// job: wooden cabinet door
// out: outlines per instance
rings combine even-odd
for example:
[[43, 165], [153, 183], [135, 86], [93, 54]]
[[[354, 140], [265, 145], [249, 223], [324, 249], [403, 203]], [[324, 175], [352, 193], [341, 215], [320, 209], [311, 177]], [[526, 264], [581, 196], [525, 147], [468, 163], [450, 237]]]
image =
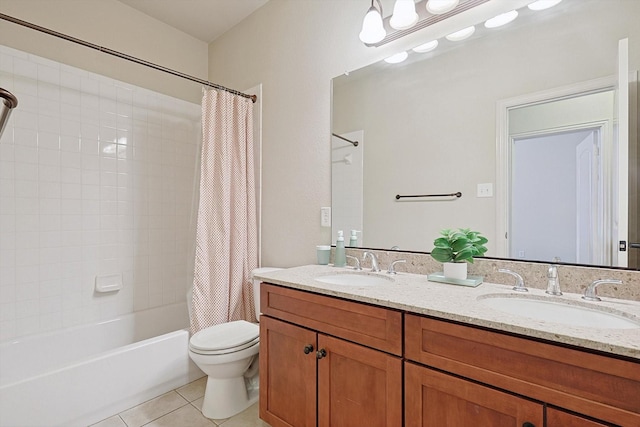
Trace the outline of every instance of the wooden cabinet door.
[[273, 427], [316, 427], [316, 391], [317, 387], [316, 376], [316, 342], [317, 336], [315, 332], [264, 316], [260, 320], [260, 357], [259, 361], [260, 377], [260, 417]]
[[405, 363], [405, 427], [450, 427], [473, 426], [510, 427], [543, 427], [543, 405], [503, 392], [456, 377], [410, 363]]
[[547, 420], [546, 426], [549, 427], [607, 427], [609, 424], [604, 424], [594, 421], [553, 408], [548, 407], [546, 410]]
[[402, 427], [402, 361], [399, 357], [342, 340], [318, 334], [318, 349], [326, 351], [326, 355], [318, 360], [318, 427]]

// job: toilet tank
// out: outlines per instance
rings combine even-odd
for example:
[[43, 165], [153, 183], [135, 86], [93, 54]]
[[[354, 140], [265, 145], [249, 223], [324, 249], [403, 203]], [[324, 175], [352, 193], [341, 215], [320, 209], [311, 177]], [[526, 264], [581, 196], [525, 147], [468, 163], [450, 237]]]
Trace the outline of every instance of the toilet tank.
[[[259, 321], [260, 313], [260, 285], [261, 281], [257, 279], [253, 279], [254, 300], [256, 317]], [[267, 273], [273, 271], [281, 270], [281, 268], [269, 267], [263, 267], [252, 270], [252, 277], [257, 274]]]

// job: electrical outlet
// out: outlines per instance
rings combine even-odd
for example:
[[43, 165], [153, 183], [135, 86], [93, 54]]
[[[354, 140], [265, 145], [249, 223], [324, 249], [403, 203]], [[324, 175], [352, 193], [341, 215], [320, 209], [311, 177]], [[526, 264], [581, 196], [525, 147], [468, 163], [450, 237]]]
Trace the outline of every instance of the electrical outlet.
[[321, 207], [321, 226], [324, 227], [331, 227], [331, 207]]
[[477, 197], [493, 197], [493, 184], [491, 183], [484, 183], [480, 184], [477, 184]]

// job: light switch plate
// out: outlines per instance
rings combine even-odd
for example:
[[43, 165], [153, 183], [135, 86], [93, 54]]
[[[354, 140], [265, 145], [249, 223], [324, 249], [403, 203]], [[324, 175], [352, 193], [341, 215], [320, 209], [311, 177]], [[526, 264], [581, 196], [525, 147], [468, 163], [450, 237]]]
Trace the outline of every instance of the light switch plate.
[[493, 197], [493, 184], [491, 183], [480, 183], [482, 184], [477, 184], [477, 197]]

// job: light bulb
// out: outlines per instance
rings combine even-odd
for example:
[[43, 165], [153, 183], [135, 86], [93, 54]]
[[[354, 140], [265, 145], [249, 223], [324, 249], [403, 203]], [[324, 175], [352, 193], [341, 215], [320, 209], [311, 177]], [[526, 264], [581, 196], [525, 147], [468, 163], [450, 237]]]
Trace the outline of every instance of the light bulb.
[[486, 28], [494, 28], [499, 27], [508, 23], [514, 20], [518, 16], [518, 12], [514, 10], [501, 14], [495, 17], [488, 20], [484, 24]]
[[395, 54], [389, 57], [384, 59], [385, 62], [392, 64], [396, 64], [402, 62], [408, 58], [408, 52], [404, 51]]
[[450, 34], [446, 36], [447, 39], [451, 41], [460, 41], [465, 39], [469, 37], [475, 32], [475, 26], [471, 26]]
[[437, 39], [432, 41], [428, 42], [415, 47], [412, 49], [414, 52], [421, 53], [425, 53], [433, 50], [437, 47], [439, 43]]
[[371, 6], [364, 18], [363, 22], [362, 29], [359, 35], [360, 40], [364, 43], [371, 44], [377, 43], [385, 38], [386, 34], [383, 24], [382, 18], [379, 11], [375, 7]]
[[537, 11], [547, 9], [552, 7], [558, 4], [562, 0], [538, 0], [528, 5], [528, 8], [532, 10]]
[[396, 0], [393, 11], [393, 14], [389, 22], [391, 27], [398, 30], [402, 30], [410, 28], [414, 26], [418, 20], [418, 15], [415, 9], [415, 4], [413, 0]]
[[426, 8], [429, 13], [437, 15], [446, 13], [454, 9], [458, 4], [460, 0], [429, 0], [426, 4]]

